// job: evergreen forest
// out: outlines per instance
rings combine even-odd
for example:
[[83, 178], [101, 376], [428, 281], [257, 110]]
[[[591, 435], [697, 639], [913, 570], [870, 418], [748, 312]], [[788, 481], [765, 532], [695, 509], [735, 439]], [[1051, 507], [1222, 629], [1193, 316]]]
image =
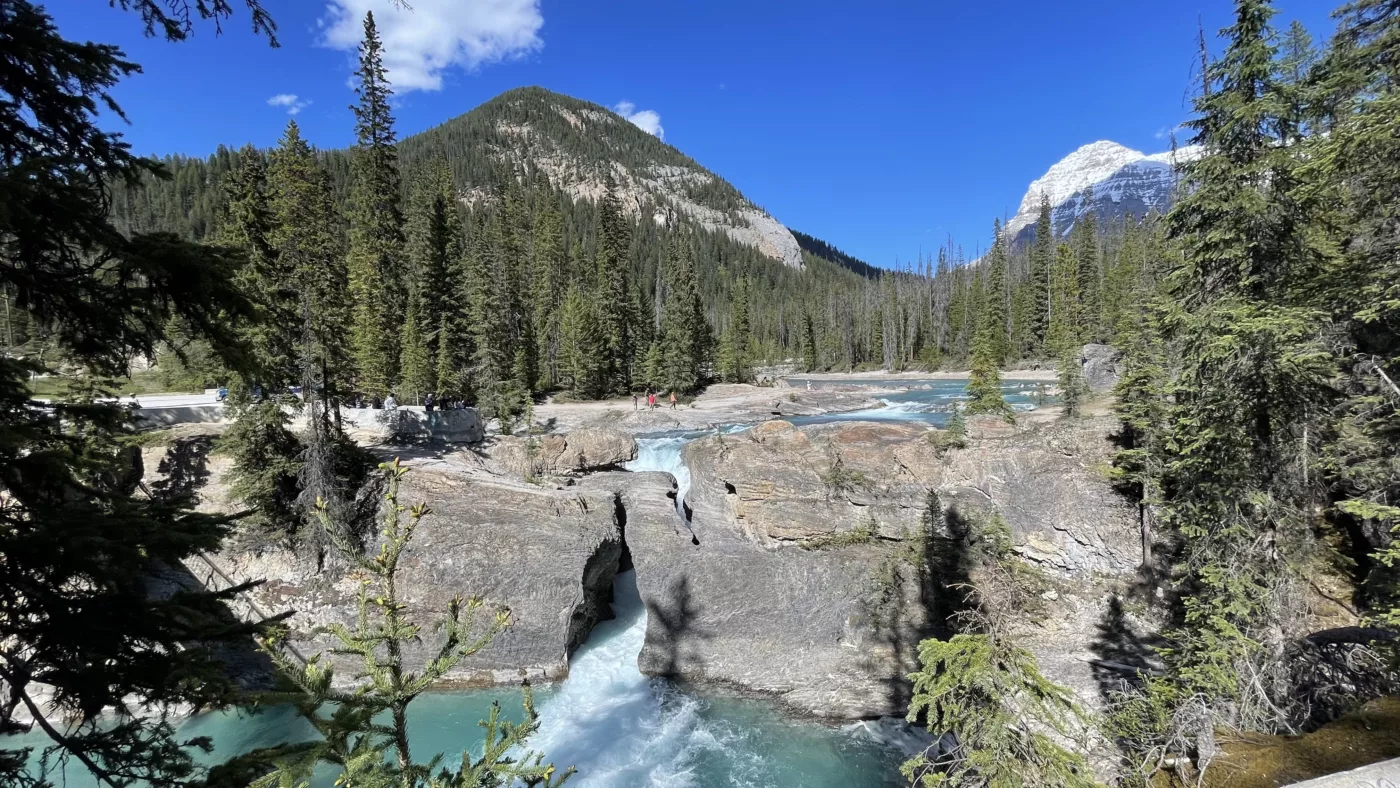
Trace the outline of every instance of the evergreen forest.
[[[1017, 422], [1000, 386], [1009, 370], [1057, 369], [1062, 420], [1073, 422], [1095, 407], [1117, 420], [1115, 458], [1102, 473], [1130, 503], [1142, 528], [1142, 602], [1162, 612], [1149, 669], [1131, 675], [1102, 714], [1081, 710], [994, 615], [969, 612], [948, 637], [922, 641], [908, 719], [943, 737], [904, 766], [917, 786], [1063, 786], [1184, 784], [1204, 777], [1232, 737], [1308, 731], [1370, 698], [1400, 694], [1400, 67], [1400, 1], [1353, 0], [1335, 11], [1336, 34], [1315, 46], [1301, 26], [1280, 26], [1269, 0], [1233, 0], [1232, 24], [1202, 48], [1173, 206], [1162, 214], [1108, 220], [1088, 212], [1057, 237], [1046, 197], [1033, 234], [1014, 242], [990, 216], [986, 241], [970, 251], [951, 243], [893, 268], [877, 267], [799, 232], [802, 267], [788, 266], [724, 230], [758, 208], [719, 176], [600, 106], [533, 87], [514, 89], [440, 126], [400, 139], [381, 33], [368, 13], [354, 70], [353, 147], [318, 150], [292, 119], [274, 148], [221, 148], [207, 158], [141, 158], [97, 116], [119, 110], [111, 91], [140, 67], [115, 47], [66, 39], [40, 4], [0, 2], [0, 270], [7, 348], [0, 377], [0, 784], [48, 787], [56, 761], [78, 762], [104, 786], [294, 786], [331, 767], [351, 786], [559, 786], [572, 772], [527, 749], [538, 721], [527, 681], [521, 723], [490, 716], [485, 751], [421, 763], [410, 750], [405, 710], [442, 676], [513, 626], [510, 611], [460, 597], [435, 626], [410, 619], [395, 581], [401, 555], [430, 506], [398, 499], [402, 464], [381, 462], [347, 435], [342, 410], [388, 399], [475, 407], [501, 436], [537, 434], [532, 410], [542, 402], [614, 399], [649, 390], [693, 396], [715, 383], [763, 383], [783, 372], [969, 371], [967, 395], [939, 449], [966, 446], [968, 423]], [[281, 614], [249, 623], [226, 612], [244, 586], [154, 592], [149, 577], [229, 542], [352, 564], [365, 584], [353, 624], [330, 628], [338, 652], [364, 659], [363, 687], [343, 691], [326, 663], [288, 661]], [[140, 477], [141, 434], [112, 393], [138, 360], [155, 360], [167, 391], [227, 388], [230, 491], [244, 511], [209, 515], [177, 477], [153, 490]], [[220, 663], [221, 649], [255, 640], [284, 673], [285, 687], [318, 736], [207, 768], [166, 709], [232, 707], [248, 700]], [[234, 23], [276, 43], [276, 8], [257, 0], [112, 0], [155, 37], [186, 48]], [[1357, 624], [1326, 633], [1367, 659], [1320, 694], [1318, 667], [1299, 660], [1320, 578], [1342, 578]], [[1017, 593], [1014, 558], [999, 531], [984, 536], [976, 601]], [[1081, 356], [1091, 343], [1121, 351], [1121, 374], [1112, 394], [1093, 398], [1081, 378]], [[401, 646], [432, 637], [442, 651], [422, 672], [406, 669]], [[8, 749], [7, 734], [42, 732], [44, 749]], [[1082, 736], [1109, 753], [1107, 770], [1070, 745]], [[59, 395], [38, 399], [30, 388], [41, 374], [62, 380]], [[40, 712], [46, 702], [65, 712], [60, 726]], [[700, 174], [665, 182], [673, 167]]]

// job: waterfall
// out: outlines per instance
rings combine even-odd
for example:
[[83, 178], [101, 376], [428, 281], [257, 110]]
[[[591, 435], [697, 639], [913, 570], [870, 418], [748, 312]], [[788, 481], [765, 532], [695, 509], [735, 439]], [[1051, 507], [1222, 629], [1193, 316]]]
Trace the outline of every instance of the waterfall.
[[[575, 766], [579, 772], [567, 782], [572, 788], [680, 788], [801, 786], [805, 788], [904, 785], [892, 768], [889, 745], [863, 728], [836, 729], [786, 720], [762, 701], [699, 697], [677, 689], [669, 680], [644, 677], [636, 663], [645, 638], [647, 613], [636, 586], [635, 572], [626, 570], [615, 579], [613, 607], [617, 618], [598, 624], [570, 662], [570, 675], [540, 706], [540, 726], [527, 745], [558, 767]], [[677, 506], [684, 517], [683, 502], [692, 478], [681, 457], [684, 444], [714, 431], [669, 434], [639, 438], [637, 458], [625, 466], [632, 471], [663, 471], [673, 474], [678, 484]], [[722, 431], [735, 432], [746, 428], [738, 424]]]

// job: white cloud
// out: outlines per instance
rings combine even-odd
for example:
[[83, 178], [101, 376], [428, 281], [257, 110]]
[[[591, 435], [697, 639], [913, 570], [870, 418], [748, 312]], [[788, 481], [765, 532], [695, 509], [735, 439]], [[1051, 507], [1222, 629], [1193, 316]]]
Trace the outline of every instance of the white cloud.
[[278, 94], [271, 97], [267, 100], [267, 104], [271, 106], [285, 108], [289, 115], [296, 115], [303, 109], [311, 104], [312, 100], [302, 100], [295, 94]]
[[1170, 127], [1163, 127], [1154, 133], [1154, 138], [1158, 140], [1166, 140], [1174, 134], [1180, 137], [1183, 131], [1187, 129], [1185, 123]]
[[664, 140], [664, 131], [659, 113], [653, 110], [643, 110], [637, 111], [635, 106], [631, 101], [623, 100], [614, 106], [613, 110], [618, 114], [646, 132]]
[[320, 21], [324, 34], [322, 44], [336, 49], [354, 51], [361, 43], [365, 13], [372, 10], [384, 45], [384, 62], [394, 90], [400, 94], [418, 90], [441, 90], [445, 71], [456, 66], [472, 71], [485, 64], [521, 57], [544, 46], [538, 34], [543, 22], [538, 0], [414, 0], [407, 4], [378, 0], [328, 0], [326, 15]]

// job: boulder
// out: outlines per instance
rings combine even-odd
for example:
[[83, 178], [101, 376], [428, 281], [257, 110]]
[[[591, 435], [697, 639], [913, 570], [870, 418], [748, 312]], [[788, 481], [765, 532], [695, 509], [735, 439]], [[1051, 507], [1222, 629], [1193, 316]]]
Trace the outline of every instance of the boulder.
[[693, 480], [687, 499], [696, 523], [728, 524], [755, 544], [771, 549], [867, 527], [886, 540], [916, 532], [930, 490], [965, 516], [997, 511], [1010, 526], [1016, 547], [1026, 558], [1060, 572], [1134, 572], [1140, 552], [1134, 508], [1106, 484], [1099, 471], [1111, 457], [1111, 419], [1051, 423], [1027, 432], [999, 431], [997, 439], [973, 439], [965, 449], [940, 452], [935, 432], [910, 423], [846, 422], [798, 427], [782, 421], [767, 422], [739, 435], [707, 437], [687, 445], [684, 455]]
[[1086, 384], [1090, 390], [1095, 392], [1111, 390], [1122, 375], [1122, 353], [1118, 349], [1108, 345], [1098, 344], [1085, 344], [1081, 351], [1082, 374]]
[[749, 541], [768, 548], [862, 528], [871, 528], [892, 539], [917, 527], [925, 490], [909, 466], [921, 467], [939, 461], [933, 443], [920, 440], [926, 430], [910, 424], [847, 422], [797, 428], [785, 421], [769, 421], [737, 435], [720, 435], [695, 441], [685, 448], [684, 458], [695, 480], [686, 499], [697, 521], [707, 524], [732, 523]]
[[[510, 609], [512, 626], [446, 677], [450, 685], [467, 686], [519, 682], [522, 672], [535, 679], [558, 680], [567, 675], [569, 658], [598, 620], [612, 616], [608, 604], [622, 549], [615, 494], [606, 491], [546, 488], [473, 477], [463, 473], [414, 467], [404, 478], [400, 499], [403, 504], [429, 503], [433, 512], [421, 522], [402, 558], [399, 586], [404, 601], [428, 634], [406, 652], [409, 668], [421, 669], [439, 644], [430, 627], [442, 617], [452, 597], [482, 596], [487, 610]], [[187, 567], [206, 586], [221, 588], [236, 582], [261, 579], [266, 582], [243, 595], [242, 602], [255, 616], [295, 611], [288, 621], [291, 647], [303, 657], [328, 648], [331, 641], [313, 634], [315, 628], [332, 622], [353, 623], [358, 583], [343, 561], [331, 554], [322, 562], [287, 549], [226, 550], [189, 560]], [[334, 656], [341, 680], [352, 680], [358, 666]], [[208, 487], [218, 491], [223, 486], [216, 476]], [[484, 611], [477, 622], [478, 628], [490, 622]]]
[[567, 433], [545, 435], [532, 438], [503, 435], [481, 449], [490, 459], [487, 465], [498, 472], [515, 476], [567, 476], [596, 471], [616, 469], [636, 458], [637, 444], [633, 437], [617, 430], [603, 427], [580, 426]]

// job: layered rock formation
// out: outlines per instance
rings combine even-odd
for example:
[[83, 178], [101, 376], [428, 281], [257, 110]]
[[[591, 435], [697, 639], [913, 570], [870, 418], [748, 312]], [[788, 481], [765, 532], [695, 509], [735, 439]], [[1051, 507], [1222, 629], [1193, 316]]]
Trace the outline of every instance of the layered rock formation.
[[1046, 425], [1031, 431], [1006, 430], [1001, 436], [975, 440], [966, 448], [940, 454], [935, 433], [913, 423], [843, 422], [799, 428], [774, 420], [740, 435], [705, 438], [687, 446], [686, 458], [694, 479], [688, 498], [698, 528], [728, 525], [755, 544], [769, 549], [871, 526], [882, 539], [897, 539], [917, 530], [929, 490], [934, 490], [955, 515], [972, 516], [995, 508], [1010, 525], [1018, 552], [1045, 567], [1064, 572], [1129, 572], [1140, 554], [1132, 510], [1094, 470], [1107, 461], [1111, 448], [1105, 437], [1111, 425], [1101, 421]]
[[[684, 449], [693, 480], [689, 493], [690, 523], [676, 512], [677, 483], [669, 474], [608, 471], [637, 450], [632, 439], [602, 430], [548, 438], [533, 459], [562, 474], [555, 485], [526, 484], [507, 461], [520, 447], [511, 441], [416, 460], [400, 497], [406, 503], [429, 502], [432, 506], [404, 558], [400, 588], [417, 618], [433, 622], [456, 595], [481, 595], [489, 608], [509, 607], [514, 625], [448, 678], [461, 686], [518, 681], [521, 674], [554, 681], [567, 675], [569, 655], [609, 611], [610, 588], [618, 570], [632, 565], [650, 618], [639, 664], [644, 672], [764, 694], [805, 713], [843, 720], [903, 713], [918, 640], [935, 633], [963, 591], [948, 587], [960, 578], [927, 552], [928, 540], [999, 513], [1009, 528], [1014, 551], [1059, 589], [1054, 613], [1032, 642], [1051, 676], [1091, 695], [1096, 684], [1083, 655], [1103, 610], [1097, 580], [1133, 571], [1140, 551], [1133, 509], [1111, 492], [1096, 470], [1107, 459], [1109, 421], [1087, 420], [1016, 430], [974, 440], [964, 449], [943, 450], [937, 432], [912, 424], [847, 422], [799, 427], [783, 421], [766, 422], [744, 433], [703, 438]], [[355, 616], [357, 583], [341, 564], [280, 550], [227, 551], [189, 569], [212, 586], [257, 578], [267, 581], [246, 595], [257, 612], [291, 611], [291, 644], [304, 655], [330, 645], [313, 630]], [[207, 477], [205, 506], [225, 509], [222, 459], [200, 455], [201, 473], [180, 472], [154, 449], [146, 459], [150, 485]], [[410, 665], [428, 659], [437, 642], [429, 636], [409, 653]]]
[[[433, 512], [422, 520], [402, 560], [399, 587], [415, 618], [427, 626], [440, 619], [453, 596], [481, 596], [487, 610], [510, 609], [512, 625], [478, 654], [464, 661], [447, 680], [463, 686], [519, 681], [522, 673], [536, 679], [560, 680], [567, 674], [569, 653], [579, 646], [597, 621], [612, 616], [607, 603], [623, 549], [616, 496], [610, 491], [544, 488], [446, 469], [415, 467], [405, 476], [400, 500], [406, 504], [429, 502]], [[283, 549], [230, 550], [191, 561], [187, 567], [205, 586], [224, 587], [232, 582], [265, 581], [243, 596], [256, 615], [291, 610], [289, 645], [303, 656], [327, 649], [331, 642], [313, 631], [331, 622], [351, 623], [356, 613], [358, 584], [343, 562], [331, 555], [322, 565], [314, 557]], [[439, 643], [430, 633], [407, 653], [409, 664], [420, 665], [431, 657]], [[204, 490], [207, 505], [223, 506], [222, 467], [215, 467]], [[346, 664], [339, 678], [353, 678], [355, 666]], [[489, 624], [486, 612], [479, 624]]]
[[[670, 484], [641, 475], [590, 477], [583, 485], [617, 491], [627, 513], [626, 538], [650, 617], [640, 665], [644, 672], [764, 693], [804, 712], [838, 719], [902, 714], [907, 700], [904, 675], [915, 667], [917, 641], [935, 632], [957, 593], [917, 549], [932, 490], [942, 502], [938, 521], [969, 522], [997, 510], [1009, 524], [1016, 553], [1062, 584], [1133, 571], [1139, 551], [1134, 514], [1094, 473], [1107, 454], [1106, 422], [1052, 425], [940, 454], [929, 432], [915, 425], [853, 422], [796, 428], [785, 422], [768, 422], [744, 434], [706, 438], [690, 444], [685, 453], [694, 481], [687, 499], [694, 515], [688, 529], [661, 500]], [[1054, 627], [1044, 659], [1061, 679], [1086, 693], [1093, 693], [1094, 677], [1076, 651], [1086, 648], [1099, 612], [1095, 605], [1067, 594], [1061, 602], [1071, 623]]]

